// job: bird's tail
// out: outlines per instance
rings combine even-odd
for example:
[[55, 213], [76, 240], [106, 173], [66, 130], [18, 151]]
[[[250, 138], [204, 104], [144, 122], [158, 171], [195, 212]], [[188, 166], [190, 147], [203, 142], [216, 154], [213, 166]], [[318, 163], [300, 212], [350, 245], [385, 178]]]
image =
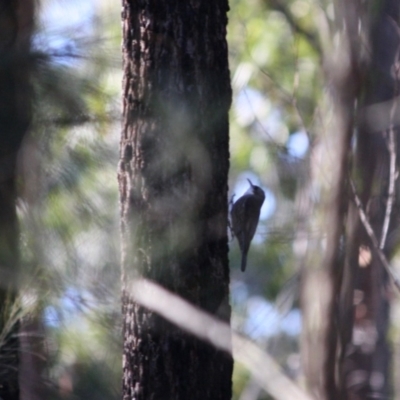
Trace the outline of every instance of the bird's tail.
[[241, 269], [242, 272], [244, 272], [246, 268], [247, 260], [247, 254], [246, 252], [242, 252]]

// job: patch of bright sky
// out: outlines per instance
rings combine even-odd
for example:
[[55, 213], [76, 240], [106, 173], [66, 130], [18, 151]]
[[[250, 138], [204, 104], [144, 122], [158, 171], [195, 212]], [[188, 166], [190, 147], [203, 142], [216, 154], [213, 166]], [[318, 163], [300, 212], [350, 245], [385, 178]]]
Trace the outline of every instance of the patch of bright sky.
[[258, 91], [248, 87], [246, 87], [239, 92], [235, 100], [235, 110], [237, 118], [237, 122], [242, 126], [247, 126], [253, 123], [257, 119], [262, 120], [270, 113], [271, 109], [271, 105], [268, 99], [267, 99]]
[[249, 293], [247, 285], [242, 281], [240, 280], [233, 280], [231, 283], [231, 291], [234, 303], [237, 304], [245, 304], [249, 296]]
[[281, 111], [277, 108], [274, 108], [268, 98], [267, 98], [258, 91], [249, 87], [244, 87], [239, 92], [235, 100], [235, 110], [236, 120], [239, 125], [246, 127], [255, 124], [255, 131], [261, 135], [267, 141], [272, 141], [278, 144], [287, 146], [290, 155], [297, 157], [303, 157], [309, 146], [309, 141], [305, 132], [301, 131], [296, 132], [290, 135], [287, 127], [283, 119]]
[[96, 4], [94, 0], [87, 0], [83, 1], [73, 0], [52, 0], [44, 2], [40, 15], [40, 23], [50, 30], [59, 31], [72, 29], [75, 30], [86, 25], [88, 20], [93, 16]]
[[261, 296], [252, 296], [247, 302], [247, 317], [244, 328], [245, 333], [250, 337], [254, 339], [276, 335], [280, 332], [284, 332], [289, 335], [294, 336], [299, 334], [301, 329], [301, 316], [299, 310], [291, 310], [286, 316], [282, 316], [271, 303], [267, 301]]
[[291, 134], [287, 142], [286, 146], [290, 155], [294, 157], [302, 158], [305, 154], [309, 147], [309, 140], [307, 135], [304, 131], [301, 131]]
[[258, 91], [249, 87], [246, 87], [240, 90], [235, 100], [235, 112], [237, 123], [244, 127], [254, 124], [254, 132], [261, 136], [265, 141], [272, 141], [281, 145], [285, 144], [289, 136], [289, 132], [287, 127], [278, 108], [272, 106], [270, 100]]
[[61, 317], [59, 311], [53, 306], [47, 306], [44, 311], [44, 322], [47, 326], [52, 327], [56, 327], [60, 326], [61, 321]]
[[[301, 315], [300, 311], [296, 309], [284, 314], [279, 313], [275, 306], [260, 296], [255, 296], [249, 297], [249, 292], [246, 284], [239, 280], [231, 282], [232, 303], [236, 304], [235, 309], [245, 306], [245, 312], [246, 316], [243, 327], [244, 333], [253, 339], [267, 338], [282, 332], [292, 336], [296, 336], [300, 334], [301, 328]], [[240, 315], [236, 322], [233, 314], [232, 324], [235, 329], [235, 322], [239, 324], [236, 327], [241, 326]]]
[[62, 308], [51, 305], [47, 307], [44, 312], [44, 319], [47, 326], [54, 327], [58, 327], [62, 323], [69, 323], [77, 317], [78, 315], [83, 313], [87, 307], [95, 307], [95, 302], [93, 296], [87, 291], [80, 291], [74, 287], [70, 287], [65, 292], [60, 301]]
[[79, 1], [71, 0], [50, 0], [44, 2], [41, 8], [39, 16], [39, 25], [41, 29], [37, 34], [34, 41], [36, 46], [55, 56], [59, 53], [65, 57], [59, 57], [56, 62], [71, 63], [72, 59], [68, 54], [77, 53], [77, 44], [76, 40], [80, 38], [87, 38], [92, 30], [91, 22], [96, 9], [94, 0]]
[[232, 80], [232, 85], [234, 90], [238, 92], [242, 90], [243, 88], [247, 87], [250, 79], [255, 71], [255, 67], [254, 63], [244, 62], [242, 62], [237, 68]]

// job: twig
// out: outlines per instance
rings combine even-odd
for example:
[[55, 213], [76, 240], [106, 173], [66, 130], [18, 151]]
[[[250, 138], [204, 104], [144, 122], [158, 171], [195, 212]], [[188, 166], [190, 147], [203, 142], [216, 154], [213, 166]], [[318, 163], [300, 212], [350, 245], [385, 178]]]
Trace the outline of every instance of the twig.
[[306, 126], [304, 119], [300, 110], [297, 103], [297, 98], [295, 97], [279, 84], [271, 74], [259, 66], [257, 65], [259, 70], [265, 77], [269, 79], [281, 95], [283, 99], [283, 101], [290, 105], [293, 109], [298, 120], [300, 126], [310, 139], [310, 135], [309, 131]]
[[395, 273], [392, 269], [385, 255], [380, 247], [379, 242], [370, 223], [362, 205], [361, 201], [358, 196], [356, 190], [353, 180], [349, 177], [350, 184], [353, 194], [355, 203], [358, 209], [360, 218], [367, 233], [370, 238], [373, 245], [375, 249], [382, 264], [398, 290], [400, 291], [400, 282]]
[[[394, 76], [395, 83], [394, 98], [390, 113], [390, 122], [388, 142], [387, 144], [390, 157], [388, 197], [386, 204], [386, 209], [384, 221], [382, 228], [380, 250], [384, 248], [389, 228], [391, 214], [395, 197], [395, 182], [397, 177], [396, 168], [396, 159], [397, 155], [396, 148], [396, 139], [394, 131], [394, 118], [397, 106], [399, 75], [399, 69], [400, 47], [398, 47], [392, 69], [392, 72]], [[398, 33], [399, 31], [397, 24], [392, 21]]]
[[[246, 49], [250, 58], [257, 67], [262, 74], [267, 77], [277, 90], [280, 94], [283, 101], [293, 108], [295, 114], [297, 118], [299, 124], [311, 141], [311, 136], [309, 131], [307, 128], [303, 117], [301, 111], [298, 106], [296, 97], [294, 95], [295, 91], [291, 94], [281, 85], [278, 82], [271, 74], [263, 69], [253, 58], [248, 49]], [[247, 34], [247, 27], [244, 25], [243, 27]], [[282, 9], [274, 8], [283, 13]], [[299, 72], [295, 71], [295, 74]], [[282, 2], [281, 5], [282, 8]]]
[[[395, 195], [395, 182], [397, 177], [396, 170], [396, 143], [393, 124], [392, 122], [389, 129], [388, 148], [389, 154], [390, 156], [389, 179], [388, 196], [386, 204], [386, 208], [384, 221], [382, 227], [382, 231], [380, 245], [380, 249], [383, 250], [384, 248], [388, 232]], [[392, 108], [395, 108], [394, 104]], [[393, 121], [392, 117], [390, 121]]]
[[[253, 107], [251, 100], [248, 95], [247, 90], [244, 90], [244, 95], [245, 95], [248, 102], [248, 105], [252, 112], [253, 112], [254, 120], [258, 125], [258, 126], [261, 130], [266, 136], [268, 141], [268, 146], [269, 146], [275, 150], [273, 151], [287, 152], [287, 148], [288, 149], [286, 145], [282, 145], [278, 143], [264, 126], [263, 122], [259, 119]], [[302, 157], [294, 156], [295, 155], [290, 155], [291, 159], [297, 161], [304, 161]], [[306, 130], [305, 133], [309, 133]]]

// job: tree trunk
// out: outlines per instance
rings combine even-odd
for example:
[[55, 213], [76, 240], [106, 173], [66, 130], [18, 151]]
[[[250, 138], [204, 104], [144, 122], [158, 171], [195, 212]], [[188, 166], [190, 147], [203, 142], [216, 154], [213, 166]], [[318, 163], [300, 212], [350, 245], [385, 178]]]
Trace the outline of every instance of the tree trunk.
[[[395, 233], [399, 228], [399, 203], [395, 196], [397, 189], [391, 194], [390, 189], [391, 182], [395, 182], [395, 172], [389, 169], [397, 150], [390, 151], [390, 145], [398, 142], [398, 128], [395, 123], [399, 115], [396, 98], [399, 94], [399, 69], [400, 39], [398, 23], [400, 14], [400, 2], [391, 0], [386, 0], [370, 13], [369, 35], [371, 47], [371, 58], [366, 76], [366, 81], [360, 102], [361, 106], [358, 113], [357, 140], [357, 152], [354, 164], [355, 180], [361, 201], [368, 220], [385, 255], [389, 260], [399, 242], [399, 235]], [[345, 263], [348, 295], [343, 305], [342, 335], [341, 390], [345, 399], [387, 398], [391, 396], [390, 380], [391, 351], [388, 341], [390, 299], [393, 282], [389, 282], [387, 273], [379, 257], [378, 252], [365, 228], [365, 224], [360, 219], [360, 207], [353, 206], [349, 214], [348, 251]], [[388, 203], [394, 199], [392, 212], [388, 212]], [[373, 119], [369, 118], [377, 109], [381, 110]]]
[[19, 399], [18, 376], [18, 320], [15, 316], [19, 257], [18, 245], [19, 237], [16, 204], [17, 191], [16, 186], [16, 175], [17, 155], [24, 135], [28, 130], [31, 114], [29, 74], [29, 55], [34, 18], [34, 1], [0, 0], [0, 7], [0, 284], [0, 358], [0, 398], [7, 400]]
[[[355, 115], [354, 104], [363, 84], [363, 54], [359, 49], [362, 38], [358, 30], [358, 22], [363, 16], [357, 0], [339, 0], [335, 11], [338, 44], [331, 43], [332, 49], [324, 49], [324, 66], [325, 78], [329, 85], [329, 109], [322, 109], [329, 117], [329, 123], [321, 124], [324, 130], [320, 132], [319, 140], [314, 143], [310, 158], [310, 180], [308, 197], [310, 204], [307, 213], [309, 217], [309, 238], [303, 262], [305, 270], [302, 275], [301, 302], [303, 317], [302, 346], [303, 365], [310, 392], [318, 399], [340, 399], [337, 378], [340, 327], [338, 325], [339, 312], [338, 299], [343, 283], [343, 268], [345, 237], [344, 227], [348, 209], [347, 185], [350, 165], [351, 141], [354, 133]], [[330, 117], [331, 112], [335, 118]]]
[[228, 111], [231, 100], [226, 34], [228, 4], [226, 0], [207, 1], [149, 0], [124, 0], [122, 13], [124, 74], [123, 87], [123, 125], [120, 148], [119, 180], [121, 215], [123, 285], [122, 305], [124, 321], [123, 399], [183, 399], [231, 399], [231, 377], [233, 364], [231, 356], [217, 350], [184, 332], [136, 303], [129, 292], [129, 282], [139, 275], [152, 280], [213, 315], [228, 322], [230, 318], [227, 231], [227, 180], [229, 164]]
[[[396, 172], [398, 168], [398, 129], [399, 121], [398, 102], [399, 90], [400, 30], [398, 24], [400, 13], [400, 2], [393, 0], [367, 3], [356, 0], [341, 0], [336, 3], [335, 15], [338, 22], [337, 33], [341, 48], [325, 55], [325, 71], [333, 93], [334, 117], [329, 130], [322, 135], [318, 146], [324, 147], [326, 163], [333, 162], [323, 179], [331, 178], [327, 192], [324, 183], [313, 184], [319, 189], [322, 207], [314, 211], [314, 221], [324, 221], [319, 238], [310, 240], [306, 262], [307, 270], [303, 280], [302, 301], [304, 324], [303, 335], [305, 370], [311, 391], [320, 399], [342, 399], [389, 398], [391, 394], [390, 381], [391, 353], [388, 340], [391, 283], [383, 264], [380, 248], [389, 261], [399, 241], [399, 203], [395, 195], [399, 193]], [[369, 224], [374, 234], [366, 232]], [[323, 165], [317, 160], [319, 170]]]

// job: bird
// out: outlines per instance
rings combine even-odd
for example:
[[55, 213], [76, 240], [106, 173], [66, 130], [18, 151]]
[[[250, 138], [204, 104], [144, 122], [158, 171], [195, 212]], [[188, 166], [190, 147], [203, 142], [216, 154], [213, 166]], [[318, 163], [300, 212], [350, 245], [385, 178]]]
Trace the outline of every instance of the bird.
[[255, 185], [248, 179], [247, 179], [251, 187], [233, 204], [231, 211], [231, 216], [233, 235], [237, 237], [242, 256], [241, 261], [241, 270], [244, 272], [246, 268], [247, 256], [251, 241], [254, 237], [259, 220], [260, 215], [260, 211], [265, 199], [265, 193], [260, 187]]

